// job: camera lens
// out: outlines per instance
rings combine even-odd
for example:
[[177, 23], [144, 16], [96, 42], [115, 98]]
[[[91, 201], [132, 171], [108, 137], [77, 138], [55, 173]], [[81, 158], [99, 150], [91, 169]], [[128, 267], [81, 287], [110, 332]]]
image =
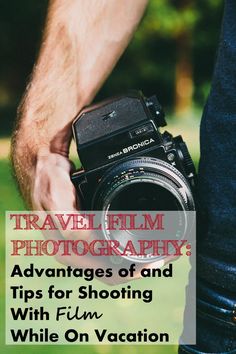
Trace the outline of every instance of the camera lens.
[[139, 157], [141, 158], [129, 159], [124, 162], [117, 165], [109, 170], [103, 177], [99, 184], [93, 200], [93, 210], [119, 210], [123, 211], [144, 210], [151, 211], [166, 210], [170, 211], [183, 210], [195, 210], [193, 198], [190, 188], [187, 181], [181, 173], [173, 166], [159, 159], [146, 157]]
[[[175, 239], [183, 239], [185, 235], [191, 231], [192, 223], [187, 212], [195, 210], [193, 198], [190, 188], [187, 181], [181, 173], [173, 166], [161, 160], [155, 158], [141, 157], [140, 158], [130, 159], [115, 166], [107, 172], [100, 182], [93, 201], [93, 210], [102, 210], [104, 215], [102, 220], [104, 235], [106, 239], [119, 241], [121, 250], [124, 249], [128, 240], [132, 239], [135, 245], [141, 239], [157, 238], [157, 233], [155, 229], [148, 234], [142, 231], [125, 229], [112, 231], [106, 230], [106, 217], [109, 212], [120, 211], [148, 211], [151, 213], [157, 211], [167, 211], [173, 213], [168, 218], [168, 225], [171, 229], [170, 235], [168, 231], [165, 237], [169, 238], [171, 233]], [[149, 256], [123, 256], [130, 261], [145, 262], [154, 261], [163, 257], [153, 257]]]

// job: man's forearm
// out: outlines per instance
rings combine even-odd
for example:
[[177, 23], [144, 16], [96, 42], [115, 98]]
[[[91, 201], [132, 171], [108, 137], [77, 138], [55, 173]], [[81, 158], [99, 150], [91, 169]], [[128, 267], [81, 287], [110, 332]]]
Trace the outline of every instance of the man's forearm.
[[126, 47], [143, 13], [147, 0], [91, 0], [87, 1], [81, 0], [54, 0], [50, 3], [43, 41], [38, 59], [33, 71], [32, 78], [20, 107], [18, 115], [18, 127], [14, 136], [12, 153], [15, 170], [22, 190], [30, 188], [30, 174], [34, 173], [33, 168], [39, 155], [49, 152], [67, 155], [69, 146], [71, 131], [70, 127], [72, 119], [80, 109], [91, 101], [98, 90], [111, 71]]

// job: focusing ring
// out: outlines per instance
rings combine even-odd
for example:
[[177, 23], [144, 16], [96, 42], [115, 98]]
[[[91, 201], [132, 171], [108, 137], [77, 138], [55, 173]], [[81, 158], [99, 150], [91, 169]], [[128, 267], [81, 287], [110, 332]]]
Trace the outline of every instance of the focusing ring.
[[161, 185], [173, 193], [179, 201], [184, 211], [195, 210], [194, 202], [189, 184], [183, 175], [176, 168], [164, 161], [156, 158], [144, 157], [139, 157], [137, 158], [131, 158], [122, 163], [120, 163], [112, 167], [103, 177], [100, 182], [93, 198], [92, 205], [93, 210], [107, 210], [111, 201], [118, 191], [128, 184], [145, 180], [150, 179], [150, 184], [153, 179], [157, 184], [159, 179]]

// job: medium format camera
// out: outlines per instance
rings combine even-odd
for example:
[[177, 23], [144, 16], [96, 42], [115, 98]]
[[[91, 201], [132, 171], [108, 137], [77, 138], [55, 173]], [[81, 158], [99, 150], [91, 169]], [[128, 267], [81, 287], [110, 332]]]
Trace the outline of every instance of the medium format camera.
[[135, 91], [125, 95], [111, 98], [98, 104], [92, 105], [82, 111], [73, 123], [73, 132], [77, 147], [78, 154], [82, 165], [82, 169], [72, 174], [72, 181], [76, 189], [84, 210], [118, 211], [152, 210], [181, 211], [188, 211], [195, 210], [193, 194], [195, 181], [195, 171], [193, 163], [187, 148], [181, 136], [174, 137], [167, 131], [161, 133], [159, 128], [166, 125], [163, 111], [156, 97], [145, 98], [141, 91]]

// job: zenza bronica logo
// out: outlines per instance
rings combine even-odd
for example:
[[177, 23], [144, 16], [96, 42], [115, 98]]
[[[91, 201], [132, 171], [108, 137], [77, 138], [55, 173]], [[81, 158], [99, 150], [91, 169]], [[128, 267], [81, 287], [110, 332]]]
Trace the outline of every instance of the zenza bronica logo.
[[155, 142], [156, 141], [152, 138], [148, 139], [146, 139], [140, 142], [134, 144], [127, 147], [125, 147], [121, 150], [113, 154], [109, 155], [108, 154], [108, 159], [112, 159], [123, 154], [126, 154], [135, 150], [137, 150], [143, 147], [151, 144]]

